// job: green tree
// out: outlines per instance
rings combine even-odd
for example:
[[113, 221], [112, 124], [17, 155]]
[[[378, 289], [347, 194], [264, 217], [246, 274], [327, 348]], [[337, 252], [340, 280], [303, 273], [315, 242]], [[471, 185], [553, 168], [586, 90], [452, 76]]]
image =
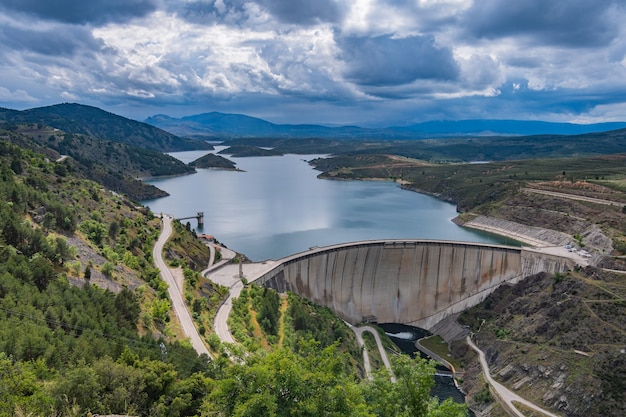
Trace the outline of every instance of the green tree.
[[117, 236], [119, 232], [119, 223], [116, 221], [114, 221], [109, 224], [108, 234], [111, 239], [115, 239]]
[[346, 359], [345, 355], [339, 352], [334, 345], [321, 350], [316, 342], [303, 343], [303, 349], [298, 353], [285, 349], [278, 349], [264, 356], [258, 355], [246, 358], [246, 364], [237, 364], [226, 370], [226, 376], [215, 383], [215, 388], [201, 406], [202, 415], [234, 416], [270, 415], [279, 417], [296, 416], [342, 416], [371, 417], [361, 389], [354, 378], [343, 372], [343, 363]]
[[12, 159], [10, 167], [12, 171], [16, 174], [22, 174], [23, 170], [22, 164], [20, 159], [16, 157]]
[[152, 301], [151, 313], [153, 318], [158, 321], [165, 323], [167, 320], [169, 311], [171, 307], [170, 302], [164, 299], [156, 299]]
[[113, 263], [109, 261], [108, 261], [104, 263], [102, 267], [102, 272], [105, 276], [110, 277], [113, 275], [114, 267]]
[[8, 356], [3, 352], [0, 352], [0, 415], [5, 416], [19, 415], [18, 411], [25, 415], [52, 415], [52, 400], [43, 389], [36, 376], [35, 367], [39, 364], [30, 362], [22, 362], [14, 361], [12, 357]]
[[107, 230], [105, 226], [101, 223], [95, 220], [87, 219], [80, 224], [79, 228], [88, 238], [90, 240], [97, 245], [101, 247], [103, 239], [107, 234]]
[[38, 254], [32, 258], [30, 263], [32, 275], [33, 282], [37, 287], [41, 291], [45, 289], [48, 285], [56, 276], [56, 274], [49, 260], [47, 260]]
[[420, 358], [412, 359], [404, 354], [393, 358], [393, 371], [396, 379], [395, 383], [391, 382], [390, 376], [385, 368], [375, 374], [373, 380], [365, 384], [365, 397], [377, 416], [394, 417], [439, 417], [444, 415], [448, 417], [462, 417], [467, 415], [467, 407], [463, 404], [457, 404], [449, 399], [440, 404], [436, 398], [431, 398], [430, 392], [434, 384], [435, 365], [434, 361], [427, 361]]
[[57, 410], [61, 410], [63, 414], [67, 414], [71, 415], [70, 411], [75, 404], [84, 415], [87, 411], [98, 412], [103, 408], [100, 401], [101, 387], [98, 381], [96, 371], [92, 368], [86, 365], [79, 365], [66, 371], [62, 378], [58, 378], [55, 383], [51, 388], [51, 392], [56, 401], [55, 406]]

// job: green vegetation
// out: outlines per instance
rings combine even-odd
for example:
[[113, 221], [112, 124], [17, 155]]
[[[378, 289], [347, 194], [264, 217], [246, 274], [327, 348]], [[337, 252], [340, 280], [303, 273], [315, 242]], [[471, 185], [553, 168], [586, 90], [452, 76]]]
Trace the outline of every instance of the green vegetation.
[[623, 139], [626, 135], [626, 129], [578, 135], [545, 135], [502, 137], [477, 137], [426, 139], [402, 139], [396, 140], [364, 139], [360, 140], [347, 137], [341, 139], [317, 138], [292, 138], [278, 137], [233, 139], [226, 142], [228, 146], [241, 145], [261, 147], [272, 147], [275, 152], [301, 154], [330, 154], [338, 156], [392, 155], [427, 161], [434, 164], [482, 161], [504, 161], [570, 157], [575, 158], [594, 155], [620, 154], [626, 152], [626, 143]]
[[210, 258], [210, 249], [198, 239], [189, 222], [182, 224], [177, 221], [173, 223], [173, 234], [166, 244], [164, 250], [165, 258], [171, 263], [178, 265], [187, 266], [193, 270], [202, 271], [208, 265]]
[[[140, 276], [158, 283], [152, 271], [150, 253], [156, 231], [147, 212], [137, 210], [122, 197], [105, 192], [98, 185], [76, 178], [68, 171], [62, 177], [42, 155], [15, 146], [3, 140], [0, 144], [0, 377], [0, 415], [84, 415], [87, 411], [148, 414], [177, 380], [181, 381], [195, 372], [207, 369], [206, 358], [200, 358], [188, 347], [160, 338], [147, 305], [154, 303], [156, 320], [166, 319], [158, 305], [167, 303], [140, 285]], [[169, 372], [171, 381], [147, 393], [151, 371], [160, 367], [164, 375]], [[101, 289], [90, 283], [106, 281], [105, 274], [115, 277], [117, 292]], [[168, 354], [166, 364], [161, 362], [160, 342], [165, 344]], [[150, 315], [141, 330], [137, 328], [141, 314]], [[75, 233], [84, 233], [94, 247], [80, 239]], [[158, 337], [141, 336], [142, 329]], [[84, 266], [84, 280], [79, 277]], [[137, 287], [136, 291], [129, 290], [127, 286]]]
[[[402, 179], [407, 189], [434, 194], [458, 204], [459, 210], [467, 211], [484, 204], [500, 200], [519, 191], [520, 188], [537, 181], [567, 181], [571, 183], [584, 180], [593, 183], [598, 179], [626, 178], [626, 156], [618, 155], [607, 157], [593, 157], [570, 159], [543, 159], [496, 162], [480, 164], [447, 164], [427, 165], [422, 162], [381, 156], [376, 158], [372, 156], [354, 155], [312, 161], [316, 168], [324, 171], [321, 177], [348, 179], [366, 179], [371, 178]], [[622, 194], [621, 202], [626, 198]]]
[[[63, 132], [49, 127], [36, 125], [15, 125], [13, 129], [3, 133], [8, 140], [24, 149], [29, 149], [44, 154], [50, 159], [58, 162], [51, 166], [51, 170], [60, 177], [87, 178], [97, 182], [107, 188], [137, 200], [160, 197], [167, 194], [153, 186], [140, 182], [137, 178], [157, 176], [186, 174], [194, 172], [193, 168], [172, 157], [153, 150], [138, 148], [125, 143], [114, 142], [83, 135]], [[19, 162], [13, 161], [14, 168], [19, 169]]]
[[394, 374], [397, 379], [397, 383], [389, 384], [389, 376], [385, 368], [375, 374], [371, 383], [366, 384], [365, 398], [368, 403], [373, 402], [373, 412], [379, 416], [403, 416], [410, 417], [420, 416], [427, 417], [462, 416], [466, 415], [466, 405], [458, 404], [449, 399], [441, 403], [434, 397], [430, 397], [430, 392], [434, 384], [435, 362], [409, 358], [405, 355], [392, 357], [392, 366]]
[[66, 103], [20, 111], [4, 109], [0, 113], [0, 119], [13, 124], [37, 124], [41, 126], [48, 126], [69, 133], [91, 136], [97, 139], [109, 141], [122, 142], [142, 148], [165, 152], [201, 149], [212, 149], [211, 145], [204, 141], [181, 138], [147, 124], [128, 119], [105, 111], [98, 108], [79, 104]]
[[[208, 263], [208, 249], [196, 239], [187, 226], [176, 223], [174, 235], [164, 251], [169, 261], [180, 266], [185, 279], [185, 298], [199, 329], [216, 357], [198, 356], [187, 341], [176, 342], [177, 329], [170, 319], [171, 303], [167, 295], [167, 286], [152, 263], [151, 251], [159, 232], [159, 219], [122, 196], [102, 189], [100, 185], [81, 178], [71, 169], [61, 170], [42, 154], [0, 140], [0, 388], [0, 416], [27, 415], [81, 416], [90, 414], [118, 414], [143, 416], [246, 415], [357, 416], [464, 415], [465, 407], [448, 403], [439, 404], [410, 384], [392, 384], [385, 373], [372, 382], [360, 380], [360, 354], [351, 331], [327, 309], [321, 309], [290, 294], [285, 300], [273, 291], [252, 286], [235, 306], [251, 319], [244, 325], [243, 337], [264, 339], [268, 350], [255, 348], [239, 354], [236, 346], [223, 346], [211, 331], [212, 316], [227, 291], [208, 282], [196, 271]], [[400, 358], [396, 374], [411, 373], [410, 382], [422, 377], [424, 386], [432, 382], [430, 365]], [[231, 363], [227, 351], [243, 359]]]
[[299, 350], [295, 352], [281, 348], [264, 355], [254, 355], [248, 358], [245, 364], [236, 364], [227, 370], [226, 375], [215, 383], [215, 387], [201, 407], [202, 415], [235, 416], [397, 416], [443, 416], [452, 417], [465, 415], [465, 406], [453, 403], [450, 399], [440, 404], [428, 394], [433, 383], [434, 365], [425, 361], [412, 359], [402, 356], [394, 360], [394, 372], [400, 381], [395, 384], [390, 382], [389, 375], [385, 372], [376, 373], [372, 381], [358, 381], [343, 371], [344, 354], [334, 344], [322, 349], [317, 342], [310, 341], [301, 345]]
[[232, 169], [236, 169], [235, 163], [219, 155], [216, 155], [212, 153], [207, 153], [207, 154], [189, 163], [189, 166], [197, 168], [209, 168]]
[[[290, 292], [287, 296], [285, 315], [281, 311], [281, 301], [277, 294], [274, 290], [262, 288], [254, 284], [242, 290], [240, 297], [233, 301], [233, 312], [229, 319], [229, 324], [235, 338], [251, 351], [257, 350], [265, 346], [265, 350], [276, 349], [282, 337], [282, 346], [297, 351], [302, 343], [312, 340], [318, 341], [323, 349], [339, 341], [341, 350], [348, 352], [353, 359], [345, 365], [349, 367], [361, 367], [362, 356], [357, 344], [353, 332], [327, 308], [315, 305]], [[283, 334], [279, 334], [281, 319], [283, 323]]]
[[451, 356], [449, 347], [445, 340], [441, 336], [437, 335], [434, 335], [420, 340], [420, 344], [449, 362], [454, 366], [457, 371], [462, 370], [462, 364], [455, 357]]

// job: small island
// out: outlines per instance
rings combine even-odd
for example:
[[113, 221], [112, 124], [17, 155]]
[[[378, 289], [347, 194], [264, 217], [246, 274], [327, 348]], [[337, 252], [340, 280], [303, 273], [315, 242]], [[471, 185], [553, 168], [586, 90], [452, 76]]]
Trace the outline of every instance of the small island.
[[236, 163], [228, 159], [218, 155], [211, 153], [209, 153], [195, 160], [188, 164], [190, 166], [196, 168], [211, 168], [216, 169], [237, 170]]
[[267, 149], [254, 146], [242, 145], [235, 145], [227, 148], [218, 152], [221, 154], [225, 154], [230, 155], [234, 157], [247, 157], [270, 156], [281, 156], [284, 154], [282, 152], [271, 149]]

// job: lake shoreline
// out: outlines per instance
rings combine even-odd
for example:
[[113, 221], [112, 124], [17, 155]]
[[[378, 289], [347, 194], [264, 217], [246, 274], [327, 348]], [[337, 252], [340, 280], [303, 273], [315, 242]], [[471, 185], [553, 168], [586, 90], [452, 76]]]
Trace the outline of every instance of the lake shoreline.
[[[345, 242], [379, 239], [426, 239], [451, 240], [503, 244], [505, 237], [457, 226], [452, 221], [458, 214], [455, 205], [436, 196], [406, 187], [406, 182], [384, 178], [353, 180], [319, 181], [325, 178], [307, 162], [303, 155], [286, 155], [272, 158], [260, 157], [237, 158], [238, 169], [245, 171], [234, 175], [231, 170], [197, 169], [196, 174], [150, 180], [149, 183], [170, 193], [170, 197], [142, 202], [156, 212], [166, 212], [185, 217], [191, 211], [205, 211], [204, 227], [197, 233], [209, 233], [252, 260], [277, 259], [317, 246], [321, 247]], [[171, 156], [183, 160], [196, 160], [199, 154], [189, 152]]]

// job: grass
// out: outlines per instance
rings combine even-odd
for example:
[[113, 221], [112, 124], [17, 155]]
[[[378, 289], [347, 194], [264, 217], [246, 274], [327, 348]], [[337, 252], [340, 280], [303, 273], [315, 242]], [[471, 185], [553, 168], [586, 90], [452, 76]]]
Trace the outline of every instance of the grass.
[[462, 369], [462, 363], [450, 355], [449, 346], [442, 337], [438, 335], [434, 335], [424, 339], [419, 340], [421, 345], [435, 353], [441, 357], [445, 359], [453, 365], [456, 370]]

